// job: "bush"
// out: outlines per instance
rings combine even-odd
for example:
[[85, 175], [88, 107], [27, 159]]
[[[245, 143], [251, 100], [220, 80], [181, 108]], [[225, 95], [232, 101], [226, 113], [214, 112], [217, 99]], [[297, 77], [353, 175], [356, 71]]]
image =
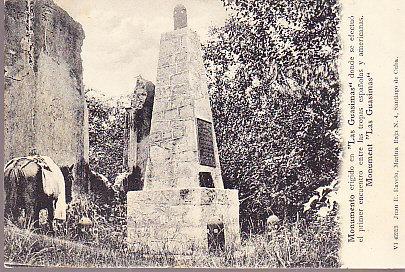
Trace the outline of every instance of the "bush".
[[112, 106], [112, 101], [106, 101], [96, 96], [100, 94], [94, 90], [88, 90], [86, 94], [86, 99], [89, 112], [89, 156], [91, 169], [96, 172], [104, 175], [110, 180], [114, 180], [116, 173], [123, 171], [123, 152], [124, 148], [125, 110], [116, 106]]
[[302, 216], [303, 206], [318, 187], [331, 184], [338, 176], [341, 149], [339, 132], [339, 115], [340, 91], [337, 62], [340, 48], [338, 32], [340, 6], [336, 0], [329, 0], [300, 2], [284, 0], [276, 1], [259, 0], [255, 1], [246, 0], [234, 1], [223, 0], [231, 14], [224, 27], [216, 28], [211, 31], [211, 37], [204, 47], [204, 58], [208, 74], [215, 129], [217, 138], [223, 178], [226, 187], [239, 189], [242, 226], [245, 232], [252, 226], [254, 231], [260, 231], [260, 227], [269, 215], [275, 214], [279, 217], [293, 220], [297, 212]]

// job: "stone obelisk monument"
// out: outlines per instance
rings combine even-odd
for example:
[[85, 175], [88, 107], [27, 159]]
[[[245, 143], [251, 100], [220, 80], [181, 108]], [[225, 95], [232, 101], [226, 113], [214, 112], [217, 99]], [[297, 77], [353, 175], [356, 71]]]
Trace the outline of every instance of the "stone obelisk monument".
[[198, 35], [187, 27], [187, 13], [184, 5], [177, 5], [174, 10], [174, 30], [161, 35], [156, 90], [151, 124], [150, 145], [150, 155], [147, 165], [143, 191], [135, 191], [127, 193], [128, 209], [127, 215], [128, 223], [128, 243], [133, 250], [141, 249], [156, 252], [184, 253], [198, 251], [215, 251], [238, 246], [240, 243], [238, 190], [224, 189], [214, 129], [200, 42]]

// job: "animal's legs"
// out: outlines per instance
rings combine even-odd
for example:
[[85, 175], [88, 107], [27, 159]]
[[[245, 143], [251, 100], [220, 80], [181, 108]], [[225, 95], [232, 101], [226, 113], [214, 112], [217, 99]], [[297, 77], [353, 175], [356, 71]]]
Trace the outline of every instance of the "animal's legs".
[[[35, 203], [36, 201], [32, 199], [26, 198], [25, 201], [25, 214], [27, 222], [34, 222], [34, 226], [35, 230], [39, 229], [39, 212], [40, 210], [37, 203]], [[30, 226], [25, 226], [28, 227]]]
[[21, 199], [22, 195], [20, 188], [21, 187], [18, 181], [19, 179], [23, 178], [21, 174], [16, 170], [12, 170], [5, 171], [4, 180], [5, 204], [5, 217], [9, 215], [11, 222], [17, 222], [20, 216], [21, 209], [23, 206], [21, 205], [23, 200]]
[[9, 219], [13, 222], [16, 222], [18, 218], [19, 214], [19, 209], [17, 205], [16, 201], [14, 201], [15, 203], [15, 205], [14, 206], [12, 200], [14, 200], [13, 197], [17, 197], [15, 193], [13, 192], [7, 192], [7, 194], [5, 200], [5, 219], [8, 215]]
[[54, 235], [53, 223], [54, 217], [54, 212], [53, 201], [49, 201], [48, 205], [47, 206], [48, 216], [47, 220], [49, 227], [49, 231], [51, 235]]

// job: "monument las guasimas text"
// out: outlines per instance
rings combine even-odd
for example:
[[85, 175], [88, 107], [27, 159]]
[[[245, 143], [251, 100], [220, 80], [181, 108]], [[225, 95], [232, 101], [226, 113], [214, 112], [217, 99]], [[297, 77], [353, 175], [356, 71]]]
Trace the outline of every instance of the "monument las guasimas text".
[[181, 254], [198, 251], [211, 252], [238, 247], [240, 243], [238, 190], [225, 189], [223, 184], [210, 104], [200, 41], [197, 33], [187, 28], [187, 13], [184, 5], [177, 5], [174, 10], [174, 30], [161, 36], [155, 97], [151, 125], [149, 158], [147, 162], [144, 188], [140, 191], [131, 191], [127, 193], [128, 209], [127, 213], [128, 225], [128, 242], [132, 250], [142, 249], [154, 252], [169, 252]]

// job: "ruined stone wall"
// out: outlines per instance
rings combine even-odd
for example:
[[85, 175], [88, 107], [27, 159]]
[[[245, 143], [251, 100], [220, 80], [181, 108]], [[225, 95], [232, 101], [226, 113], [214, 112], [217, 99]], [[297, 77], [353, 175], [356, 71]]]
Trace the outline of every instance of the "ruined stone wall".
[[32, 23], [33, 17], [33, 11], [25, 1], [5, 1], [5, 82], [4, 105], [5, 121], [4, 125], [5, 143], [4, 149], [5, 153], [5, 162], [13, 157], [26, 155], [30, 150], [34, 148], [34, 115], [32, 102], [35, 100], [35, 93], [36, 83], [34, 70], [33, 41], [33, 27]]
[[145, 177], [146, 168], [149, 157], [149, 138], [151, 126], [152, 113], [153, 109], [155, 92], [155, 85], [149, 81], [145, 81], [144, 87], [146, 91], [147, 95], [144, 103], [141, 110], [138, 110], [135, 114], [135, 121], [137, 129], [137, 154], [136, 165], [140, 171], [142, 185]]
[[124, 139], [124, 147], [123, 162], [124, 166], [127, 170], [128, 171], [132, 171], [133, 167], [137, 166], [136, 165], [137, 149], [137, 136], [135, 124], [134, 119], [134, 109], [132, 108], [126, 108], [126, 115]]
[[6, 0], [5, 5], [5, 86], [5, 160], [20, 156], [25, 156], [34, 151], [42, 155], [51, 156], [59, 166], [68, 166], [75, 164], [77, 183], [79, 187], [84, 175], [83, 170], [89, 156], [85, 152], [85, 134], [84, 130], [85, 116], [85, 102], [83, 92], [81, 50], [84, 34], [80, 24], [76, 22], [63, 10], [57, 6], [50, 0]]
[[[128, 181], [131, 182], [139, 182], [143, 184], [147, 162], [149, 155], [149, 139], [155, 91], [155, 87], [153, 83], [138, 77], [134, 92], [131, 101], [131, 107], [126, 109], [126, 127], [125, 136], [124, 159], [124, 165], [128, 171], [138, 171], [141, 179], [140, 181]], [[137, 188], [142, 188], [142, 186], [133, 186]]]

